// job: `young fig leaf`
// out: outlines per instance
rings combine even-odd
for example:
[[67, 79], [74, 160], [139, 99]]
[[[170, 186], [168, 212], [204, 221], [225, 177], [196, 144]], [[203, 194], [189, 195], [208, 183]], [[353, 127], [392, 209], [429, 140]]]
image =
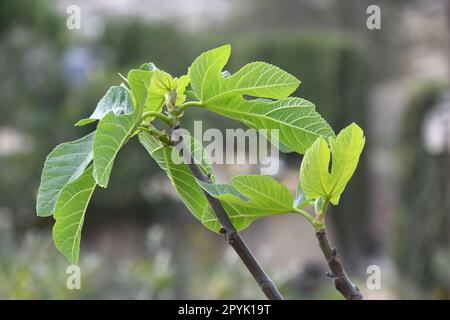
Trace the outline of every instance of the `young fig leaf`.
[[[331, 138], [329, 142], [330, 148], [326, 141], [322, 138], [317, 139], [311, 147], [307, 151], [301, 165], [300, 172], [300, 184], [308, 199], [315, 199], [321, 196], [330, 200], [332, 204], [338, 204], [340, 196], [344, 190], [348, 182], [356, 169], [359, 159], [365, 143], [365, 138], [362, 129], [354, 123], [353, 123], [341, 131], [336, 138]], [[330, 150], [331, 148], [332, 166], [329, 173], [330, 157]]]

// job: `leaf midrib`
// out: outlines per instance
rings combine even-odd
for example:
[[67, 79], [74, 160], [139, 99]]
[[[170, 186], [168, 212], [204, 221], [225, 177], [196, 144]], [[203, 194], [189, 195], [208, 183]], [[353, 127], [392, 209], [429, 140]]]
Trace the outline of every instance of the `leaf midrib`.
[[[101, 181], [102, 183], [107, 173], [107, 172], [106, 168], [110, 167], [114, 161], [118, 153], [123, 146], [126, 141], [131, 133], [134, 131], [135, 127], [135, 125], [133, 125], [129, 130], [125, 130], [124, 128], [125, 134], [122, 139], [118, 140], [120, 141], [118, 146], [113, 155], [107, 162], [108, 163], [104, 170], [103, 169], [103, 173], [101, 176], [99, 180], [99, 185]], [[126, 116], [133, 116], [134, 114], [130, 115], [123, 115]], [[98, 169], [94, 172], [97, 174]], [[123, 125], [121, 125], [122, 127], [123, 129]], [[101, 146], [104, 147], [106, 146]]]
[[[77, 230], [74, 237], [80, 236], [81, 239], [81, 229], [83, 225], [84, 221], [84, 219], [88, 205], [89, 205], [89, 200], [92, 196], [93, 193], [95, 189], [95, 183], [87, 199], [86, 204], [83, 209], [83, 213], [81, 217], [80, 221], [78, 225]], [[73, 241], [73, 243], [71, 251], [71, 256], [73, 260], [74, 255], [76, 241]], [[75, 261], [71, 261], [73, 262]]]

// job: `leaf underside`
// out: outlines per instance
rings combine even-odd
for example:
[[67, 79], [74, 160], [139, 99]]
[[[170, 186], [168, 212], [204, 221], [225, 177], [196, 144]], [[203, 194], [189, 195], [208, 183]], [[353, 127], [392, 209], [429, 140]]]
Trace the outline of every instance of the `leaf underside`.
[[94, 176], [97, 184], [105, 188], [107, 187], [110, 175], [116, 156], [125, 143], [126, 143], [133, 132], [136, 124], [136, 118], [135, 114], [127, 115], [116, 115], [112, 112], [110, 112], [99, 122], [93, 143]]
[[58, 145], [47, 157], [44, 166], [37, 198], [37, 206], [36, 208], [38, 216], [49, 216], [53, 214], [55, 206], [62, 188], [68, 183], [78, 178], [83, 172], [92, 159], [93, 155], [92, 148], [94, 132], [80, 139]]
[[100, 100], [91, 116], [89, 118], [83, 119], [79, 121], [74, 125], [81, 126], [100, 120], [108, 113], [112, 111], [115, 115], [124, 114], [129, 114], [133, 113], [133, 106], [131, 98], [129, 93], [127, 89], [121, 86], [112, 86], [107, 92], [104, 97]]

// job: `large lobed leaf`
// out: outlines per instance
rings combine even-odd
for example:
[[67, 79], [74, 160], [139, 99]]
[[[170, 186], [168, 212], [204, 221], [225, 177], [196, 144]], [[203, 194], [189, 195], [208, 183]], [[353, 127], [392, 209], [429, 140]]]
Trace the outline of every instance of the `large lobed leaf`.
[[54, 216], [55, 222], [53, 229], [53, 239], [58, 250], [73, 264], [77, 264], [79, 255], [81, 232], [87, 207], [96, 185], [92, 172], [93, 167], [91, 165], [79, 178], [65, 185], [56, 204]]
[[56, 203], [63, 187], [68, 183], [78, 178], [83, 172], [92, 159], [93, 155], [92, 148], [94, 132], [82, 138], [71, 142], [60, 144], [47, 156], [42, 173], [41, 181], [37, 197], [37, 204], [36, 208], [38, 216], [49, 216], [53, 214]]
[[[307, 198], [314, 199], [322, 196], [329, 199], [334, 204], [338, 204], [341, 195], [357, 167], [358, 162], [365, 143], [365, 138], [362, 129], [354, 123], [353, 123], [341, 131], [336, 138], [330, 139], [330, 147], [323, 138], [319, 138], [307, 151], [301, 165], [300, 172], [300, 184]], [[330, 148], [331, 150], [332, 163], [331, 172], [329, 172], [330, 160]]]
[[[188, 74], [191, 80], [192, 93], [200, 102], [203, 107], [224, 116], [238, 120], [255, 129], [274, 129], [279, 130], [279, 141], [273, 141], [277, 137], [267, 136], [272, 142], [281, 143], [283, 151], [295, 151], [303, 154], [318, 137], [330, 138], [335, 136], [333, 130], [323, 118], [316, 112], [313, 104], [303, 99], [295, 98], [288, 98], [296, 89], [300, 83], [295, 77], [275, 66], [262, 62], [254, 62], [246, 65], [233, 75], [224, 78], [222, 71], [231, 53], [230, 45], [226, 45], [206, 52], [196, 59], [189, 69]], [[281, 99], [275, 101], [269, 99]]]

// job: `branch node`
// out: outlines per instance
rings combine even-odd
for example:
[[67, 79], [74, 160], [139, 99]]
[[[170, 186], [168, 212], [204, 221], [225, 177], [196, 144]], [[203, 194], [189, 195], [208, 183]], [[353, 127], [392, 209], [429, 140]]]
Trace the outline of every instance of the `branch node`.
[[226, 240], [227, 242], [232, 245], [233, 244], [236, 242], [236, 237], [238, 236], [237, 232], [233, 231], [229, 232], [231, 233], [227, 233], [225, 234]]
[[337, 253], [337, 250], [335, 246], [334, 248], [333, 246], [332, 251], [331, 253], [332, 257], [336, 257]]
[[346, 299], [357, 300], [363, 299], [363, 297], [356, 286], [351, 282], [347, 275], [337, 254], [337, 249], [331, 246], [328, 240], [325, 229], [315, 233], [319, 241], [319, 245], [326, 259], [329, 269], [329, 271], [325, 274], [329, 277], [333, 279], [334, 284], [336, 288]]

